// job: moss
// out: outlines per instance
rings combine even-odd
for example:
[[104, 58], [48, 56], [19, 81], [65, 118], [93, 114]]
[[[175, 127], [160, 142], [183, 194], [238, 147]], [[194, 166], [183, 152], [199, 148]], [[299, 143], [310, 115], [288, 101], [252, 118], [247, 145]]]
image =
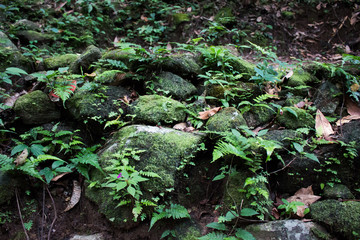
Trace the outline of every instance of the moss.
[[251, 76], [255, 75], [255, 73], [254, 69], [256, 65], [245, 60], [240, 58], [236, 58], [235, 55], [233, 59], [232, 57], [229, 61], [230, 65], [232, 66], [234, 70], [239, 72], [239, 73], [243, 74], [243, 76], [242, 78], [246, 80], [249, 80]]
[[360, 202], [346, 201], [348, 202], [341, 202], [334, 200], [324, 200], [326, 201], [316, 202], [310, 206], [310, 211], [312, 219], [318, 222], [325, 224], [331, 228], [334, 232], [342, 234], [347, 239], [357, 239], [353, 234], [353, 232], [360, 234]]
[[286, 11], [282, 11], [281, 14], [284, 18], [291, 19], [293, 19], [295, 17], [295, 13], [294, 12]]
[[215, 21], [225, 25], [227, 24], [234, 23], [235, 21], [235, 17], [233, 13], [233, 11], [231, 7], [225, 7], [221, 9], [220, 9], [218, 13], [216, 14], [214, 19]]
[[18, 35], [23, 37], [29, 41], [35, 41], [42, 42], [51, 41], [54, 39], [54, 35], [53, 34], [43, 33], [32, 30], [23, 30], [18, 32]]
[[263, 124], [267, 123], [274, 118], [275, 114], [275, 112], [268, 108], [263, 106], [254, 106], [249, 110], [251, 111], [246, 112], [243, 114], [248, 126], [251, 127], [256, 127]]
[[184, 111], [185, 107], [183, 104], [170, 98], [165, 97], [157, 95], [148, 95], [144, 96], [140, 96], [133, 104], [130, 108], [130, 113], [136, 115], [134, 121], [142, 123], [156, 124], [161, 123], [169, 123], [180, 122], [184, 121], [186, 115]]
[[[289, 107], [290, 111], [285, 109], [282, 113], [282, 115], [280, 112], [277, 116], [277, 122], [281, 125], [289, 129], [306, 128], [313, 128], [315, 125], [315, 121], [311, 114], [309, 114], [306, 110], [293, 107]], [[292, 111], [296, 113], [297, 117], [292, 113]]]
[[29, 73], [33, 71], [33, 65], [32, 61], [28, 58], [22, 55], [21, 52], [13, 50], [13, 49], [6, 47], [0, 47], [0, 72], [4, 72], [7, 67], [17, 67], [22, 69]]
[[56, 70], [61, 67], [69, 67], [73, 62], [77, 60], [78, 56], [75, 54], [63, 54], [65, 55], [61, 55], [48, 58], [44, 59], [44, 63], [47, 70], [53, 69], [51, 70]]
[[247, 125], [245, 120], [240, 112], [236, 109], [232, 107], [228, 107], [223, 109], [209, 119], [206, 125], [209, 130], [212, 131], [218, 131], [220, 132], [231, 131], [231, 129], [235, 129], [240, 126], [245, 126]]
[[189, 14], [183, 13], [177, 13], [173, 14], [173, 22], [176, 27], [178, 25], [185, 22], [189, 22], [190, 21], [190, 17]]
[[0, 47], [9, 48], [7, 49], [17, 50], [17, 48], [14, 43], [10, 40], [6, 34], [1, 31], [0, 32]]
[[177, 75], [174, 74], [169, 72], [162, 72], [158, 77], [158, 79], [154, 81], [154, 85], [155, 89], [158, 88], [162, 90], [163, 91], [167, 92], [167, 95], [169, 95], [176, 99], [185, 99], [191, 95], [195, 94], [197, 90], [195, 86]]
[[101, 58], [101, 53], [100, 49], [95, 46], [91, 45], [85, 49], [85, 50], [78, 58], [75, 62], [72, 63], [69, 69], [70, 72], [77, 74], [79, 74], [83, 72], [88, 72], [92, 63], [96, 62], [97, 60]]
[[314, 76], [310, 74], [310, 73], [303, 70], [298, 70], [296, 71], [295, 71], [291, 78], [290, 78], [286, 84], [291, 87], [305, 86], [308, 85], [314, 84], [319, 82], [319, 80]]
[[354, 199], [354, 195], [351, 192], [347, 186], [340, 184], [334, 184], [332, 187], [327, 185], [324, 190], [324, 197], [330, 199], [328, 198], [337, 199], [339, 198], [344, 199]]
[[127, 67], [133, 71], [136, 71], [136, 68], [141, 64], [138, 60], [138, 56], [136, 56], [135, 52], [130, 51], [125, 51], [121, 49], [114, 49], [116, 50], [111, 50], [103, 54], [102, 59], [108, 59], [120, 61], [124, 63]]
[[24, 124], [41, 124], [55, 120], [60, 118], [60, 111], [57, 110], [55, 104], [52, 102], [50, 100], [46, 94], [39, 90], [29, 93], [18, 98], [18, 99], [15, 103], [14, 108], [16, 115], [20, 117]]
[[164, 71], [168, 71], [176, 74], [182, 77], [194, 77], [201, 73], [201, 68], [196, 59], [193, 55], [189, 54], [174, 54], [165, 59], [158, 64], [158, 67], [164, 70]]
[[117, 70], [108, 70], [110, 71], [105, 71], [102, 73], [96, 76], [94, 80], [96, 82], [107, 85], [114, 85], [116, 84], [111, 84], [115, 82], [118, 75], [120, 74], [124, 74], [124, 72]]
[[315, 236], [316, 237], [320, 240], [329, 240], [334, 239], [329, 233], [322, 231], [319, 229], [315, 227], [311, 228], [311, 231]]

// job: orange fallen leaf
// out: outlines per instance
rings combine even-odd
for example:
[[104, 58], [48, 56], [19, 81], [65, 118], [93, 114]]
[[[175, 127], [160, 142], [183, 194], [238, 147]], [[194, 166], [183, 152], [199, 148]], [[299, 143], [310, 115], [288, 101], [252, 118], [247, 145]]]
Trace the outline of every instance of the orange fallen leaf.
[[56, 176], [52, 179], [51, 180], [51, 181], [56, 182], [57, 181], [64, 176], [72, 172], [65, 172], [63, 173], [62, 173]]
[[330, 141], [334, 141], [331, 137], [334, 133], [334, 132], [330, 123], [325, 117], [322, 112], [318, 109], [316, 113], [315, 123], [315, 127], [317, 136], [323, 137], [325, 140]]
[[271, 83], [267, 83], [267, 85], [265, 87], [265, 92], [270, 95], [274, 95], [273, 96], [269, 98], [278, 99], [279, 99], [278, 94], [281, 91], [281, 87], [277, 87], [277, 85], [272, 85]]
[[141, 15], [141, 20], [145, 21], [146, 23], [148, 20], [148, 18], [143, 15]]
[[215, 107], [217, 108], [213, 108], [207, 111], [205, 111], [199, 112], [199, 118], [203, 120], [205, 120], [216, 114], [217, 112], [221, 110], [221, 107]]

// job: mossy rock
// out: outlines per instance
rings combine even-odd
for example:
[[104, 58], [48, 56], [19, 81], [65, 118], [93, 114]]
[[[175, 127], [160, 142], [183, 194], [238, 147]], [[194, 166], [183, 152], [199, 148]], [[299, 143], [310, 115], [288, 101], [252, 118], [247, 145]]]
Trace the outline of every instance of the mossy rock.
[[199, 73], [200, 74], [202, 72], [201, 67], [199, 64], [199, 62], [195, 56], [191, 54], [174, 54], [163, 60], [158, 64], [158, 68], [159, 68], [165, 71], [171, 72], [185, 78], [195, 79]]
[[175, 13], [174, 15], [173, 13], [173, 17], [172, 15], [174, 25], [177, 26], [182, 23], [188, 22], [190, 21], [190, 17], [189, 14], [183, 13]]
[[274, 118], [276, 114], [275, 111], [263, 106], [252, 106], [250, 110], [244, 113], [243, 115], [246, 121], [248, 126], [254, 128], [260, 125], [261, 125], [265, 124], [269, 122]]
[[9, 47], [0, 47], [0, 72], [4, 72], [6, 68], [11, 67], [17, 67], [22, 69], [29, 73], [31, 73], [34, 69], [32, 60], [22, 55], [20, 51], [14, 50]]
[[335, 85], [328, 81], [326, 81], [320, 85], [315, 94], [314, 99], [314, 105], [325, 115], [333, 115], [335, 112], [340, 103], [340, 98], [339, 98], [342, 94], [342, 93]]
[[211, 131], [215, 131], [222, 132], [231, 131], [231, 129], [235, 129], [241, 126], [247, 126], [246, 122], [242, 115], [236, 108], [232, 107], [228, 107], [221, 110], [216, 114], [210, 118], [206, 124], [207, 129]]
[[179, 76], [170, 72], [162, 72], [153, 82], [155, 89], [155, 90], [159, 89], [167, 95], [171, 96], [175, 99], [178, 99], [183, 100], [192, 95], [196, 93], [197, 91], [196, 87], [191, 83], [185, 80]]
[[72, 63], [69, 69], [70, 72], [75, 74], [79, 74], [83, 72], [87, 72], [91, 71], [89, 69], [91, 65], [92, 64], [101, 58], [101, 53], [100, 49], [93, 45], [89, 45], [85, 50], [78, 58], [77, 60]]
[[235, 55], [233, 59], [232, 57], [229, 61], [230, 64], [233, 68], [233, 70], [237, 71], [241, 74], [243, 74], [243, 75], [242, 79], [247, 80], [248, 80], [252, 77], [251, 76], [255, 75], [255, 73], [254, 69], [256, 65], [245, 60], [241, 58], [236, 58]]
[[102, 123], [111, 119], [110, 114], [114, 113], [118, 115], [122, 113], [119, 110], [119, 99], [125, 96], [130, 94], [127, 90], [121, 87], [113, 86], [99, 86], [95, 92], [91, 92], [83, 90], [78, 91], [66, 102], [66, 106], [68, 110], [75, 119], [79, 121], [93, 120]]
[[27, 19], [22, 19], [17, 21], [12, 25], [18, 29], [27, 30], [41, 31], [41, 30], [38, 24], [34, 22]]
[[336, 200], [340, 198], [341, 199], [354, 199], [354, 195], [351, 192], [348, 187], [342, 184], [335, 184], [332, 186], [326, 185], [323, 192], [324, 198], [329, 199], [336, 199]]
[[335, 233], [340, 234], [345, 238], [342, 239], [358, 239], [360, 234], [360, 202], [351, 201], [341, 202], [334, 200], [325, 200], [314, 203], [310, 206], [310, 213], [313, 220], [320, 223], [324, 224], [332, 229]]
[[285, 84], [288, 86], [292, 87], [307, 86], [307, 85], [311, 86], [320, 82], [314, 75], [312, 75], [308, 72], [302, 69], [295, 71], [294, 73], [290, 78]]
[[291, 145], [293, 141], [293, 139], [300, 138], [302, 137], [302, 134], [297, 132], [297, 131], [289, 129], [284, 129], [280, 130], [272, 130], [267, 132], [266, 135], [262, 136], [263, 139], [269, 140], [276, 141], [282, 144], [285, 148], [289, 148]]
[[106, 85], [110, 85], [114, 86], [125, 85], [126, 81], [134, 74], [124, 72], [119, 70], [108, 70], [98, 74], [94, 79], [94, 83], [95, 82]]
[[129, 109], [130, 113], [135, 115], [134, 121], [137, 123], [146, 123], [155, 125], [161, 123], [169, 124], [179, 122], [184, 122], [186, 114], [184, 110], [185, 106], [181, 103], [177, 101], [167, 97], [156, 95], [144, 95], [146, 96], [141, 96], [131, 105]]
[[[306, 110], [297, 108], [295, 107], [286, 107], [282, 112], [277, 115], [277, 120], [276, 120], [280, 125], [285, 127], [289, 129], [306, 128], [314, 128], [315, 124], [315, 121], [312, 115], [307, 112]], [[297, 117], [293, 114], [296, 113]]]
[[20, 39], [23, 38], [30, 42], [30, 41], [34, 42], [35, 41], [40, 42], [44, 42], [42, 43], [53, 41], [55, 36], [52, 34], [48, 33], [44, 33], [32, 30], [24, 30], [17, 32], [17, 34], [16, 34]]
[[78, 55], [74, 54], [63, 54], [65, 55], [60, 55], [44, 59], [44, 64], [46, 69], [49, 70], [56, 70], [59, 68], [64, 67], [68, 67], [74, 62], [78, 59]]
[[[139, 159], [135, 161], [130, 159], [130, 165], [134, 166], [137, 171], [150, 171], [158, 174], [161, 178], [149, 178], [148, 181], [142, 182], [141, 187], [144, 198], [153, 196], [163, 192], [168, 188], [174, 188], [180, 180], [179, 178], [183, 176], [178, 169], [179, 165], [183, 162], [193, 159], [199, 149], [200, 144], [204, 141], [205, 135], [178, 131], [170, 128], [139, 125], [131, 125], [123, 128], [116, 133], [107, 143], [99, 153], [99, 163], [103, 168], [112, 164], [111, 160], [116, 159], [116, 155], [122, 152], [125, 148], [129, 149], [146, 150], [139, 155]], [[109, 193], [109, 189], [103, 188], [98, 189], [94, 188], [86, 188], [86, 196], [99, 205], [99, 209], [108, 219], [115, 218], [115, 224], [121, 224], [121, 227], [127, 227], [123, 220], [130, 220], [132, 217], [127, 216], [130, 208], [130, 216], [132, 207], [125, 207], [115, 208], [118, 201], [113, 199]], [[91, 172], [91, 179], [104, 182], [105, 176], [98, 171]], [[106, 171], [106, 175], [112, 173]]]
[[3, 47], [6, 48], [11, 49], [15, 51], [18, 50], [14, 43], [12, 42], [4, 32], [0, 31], [0, 47], [3, 48]]
[[114, 49], [115, 50], [106, 51], [108, 52], [104, 53], [101, 59], [104, 60], [108, 60], [106, 59], [113, 60], [114, 60], [122, 62], [125, 66], [122, 70], [126, 70], [128, 69], [135, 72], [137, 68], [137, 67], [141, 65], [141, 62], [139, 62], [139, 56], [137, 56], [134, 50], [130, 50]]
[[233, 8], [232, 8], [228, 6], [218, 10], [220, 11], [216, 14], [214, 19], [215, 21], [225, 25], [228, 24], [230, 24], [236, 22], [236, 19], [233, 13]]
[[55, 105], [49, 98], [45, 93], [37, 89], [36, 91], [29, 93], [18, 98], [14, 106], [14, 110], [17, 116], [19, 116], [24, 124], [34, 125], [33, 124], [38, 125], [59, 119], [60, 117], [60, 112]]

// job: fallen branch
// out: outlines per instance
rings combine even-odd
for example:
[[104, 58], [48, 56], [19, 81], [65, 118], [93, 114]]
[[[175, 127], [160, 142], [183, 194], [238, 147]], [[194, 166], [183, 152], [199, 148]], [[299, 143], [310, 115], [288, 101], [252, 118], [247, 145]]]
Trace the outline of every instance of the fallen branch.
[[27, 240], [31, 240], [30, 239], [28, 235], [25, 227], [24, 224], [21, 212], [19, 201], [17, 188], [15, 188], [15, 193], [17, 205], [18, 210], [22, 226]]
[[51, 236], [52, 229], [57, 218], [57, 212], [54, 200], [52, 196], [50, 191], [49, 190], [47, 186], [46, 185], [46, 189], [51, 199], [54, 209], [54, 213], [55, 215], [50, 227], [48, 234], [48, 240], [50, 240], [50, 236]]

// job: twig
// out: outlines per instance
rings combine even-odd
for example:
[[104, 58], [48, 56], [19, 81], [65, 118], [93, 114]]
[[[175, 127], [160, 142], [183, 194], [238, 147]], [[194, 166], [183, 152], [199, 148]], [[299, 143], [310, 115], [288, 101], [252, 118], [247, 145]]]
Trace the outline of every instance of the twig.
[[43, 194], [42, 205], [43, 203], [42, 207], [42, 211], [41, 226], [40, 239], [43, 240], [43, 234], [44, 226], [45, 210], [45, 182], [43, 185]]
[[295, 159], [296, 161], [296, 157], [294, 157], [291, 161], [282, 168], [272, 172], [268, 173], [268, 175], [270, 175], [278, 172], [283, 170], [289, 166]]
[[25, 227], [24, 224], [22, 217], [20, 206], [19, 201], [17, 188], [15, 188], [15, 192], [17, 205], [18, 210], [22, 226], [27, 240], [31, 240], [30, 239], [28, 235]]
[[46, 185], [46, 189], [51, 199], [54, 209], [54, 213], [55, 215], [50, 227], [48, 234], [48, 240], [50, 240], [50, 236], [51, 236], [52, 229], [57, 218], [57, 212], [54, 200], [52, 196], [50, 191], [49, 190], [47, 186]]

